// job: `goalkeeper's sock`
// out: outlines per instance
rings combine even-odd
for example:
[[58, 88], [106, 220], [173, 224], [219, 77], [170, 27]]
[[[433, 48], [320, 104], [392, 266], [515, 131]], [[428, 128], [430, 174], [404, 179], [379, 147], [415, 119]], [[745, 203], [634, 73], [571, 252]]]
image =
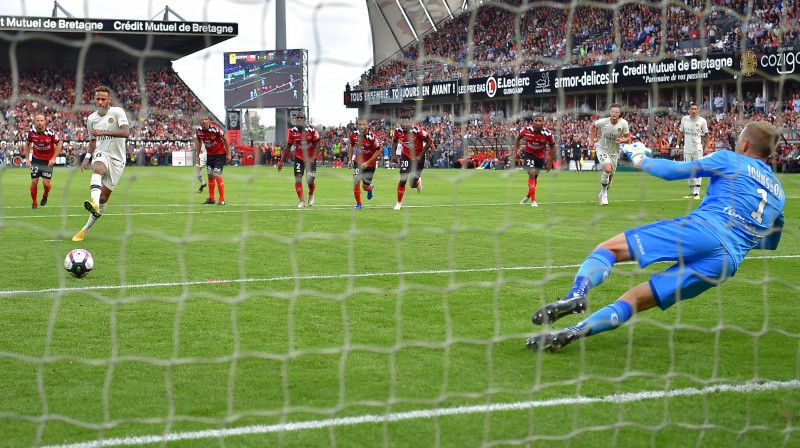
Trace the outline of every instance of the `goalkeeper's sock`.
[[612, 252], [603, 248], [599, 248], [594, 251], [584, 260], [579, 269], [572, 287], [568, 294], [568, 297], [578, 294], [585, 297], [590, 289], [595, 286], [599, 286], [608, 276], [612, 268], [616, 261], [616, 258]]
[[532, 200], [530, 201], [535, 201], [536, 199], [536, 195], [535, 197], [537, 183], [536, 179], [529, 179], [528, 182], [528, 197]]
[[576, 328], [582, 329], [588, 326], [589, 330], [589, 335], [593, 335], [617, 328], [629, 320], [633, 316], [633, 311], [630, 305], [626, 302], [618, 299], [617, 301], [600, 309], [592, 314], [586, 319], [578, 324]]

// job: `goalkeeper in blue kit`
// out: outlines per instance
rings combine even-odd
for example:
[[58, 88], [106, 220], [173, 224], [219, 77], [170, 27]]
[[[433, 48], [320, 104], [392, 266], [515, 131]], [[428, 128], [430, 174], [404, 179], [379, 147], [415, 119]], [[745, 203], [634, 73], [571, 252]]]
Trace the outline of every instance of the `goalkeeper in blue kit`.
[[649, 151], [643, 144], [623, 145], [622, 149], [637, 168], [662, 179], [673, 180], [703, 177], [710, 178], [707, 194], [698, 208], [685, 217], [661, 221], [628, 230], [599, 245], [581, 264], [572, 287], [565, 297], [538, 310], [531, 319], [535, 325], [547, 325], [567, 315], [584, 313], [588, 307], [587, 295], [592, 288], [598, 286], [609, 276], [615, 263], [634, 260], [643, 268], [653, 263], [669, 261], [676, 263], [663, 271], [653, 274], [649, 280], [627, 291], [617, 301], [598, 310], [574, 326], [533, 336], [527, 340], [527, 347], [534, 350], [555, 351], [578, 339], [618, 328], [636, 313], [656, 307], [666, 310], [677, 301], [691, 299], [732, 277], [749, 251], [753, 249], [775, 250], [779, 242], [784, 221], [785, 194], [780, 183], [767, 163], [777, 144], [779, 133], [772, 125], [765, 122], [749, 122], [738, 137], [735, 152], [724, 150], [694, 161], [684, 162], [648, 158]]

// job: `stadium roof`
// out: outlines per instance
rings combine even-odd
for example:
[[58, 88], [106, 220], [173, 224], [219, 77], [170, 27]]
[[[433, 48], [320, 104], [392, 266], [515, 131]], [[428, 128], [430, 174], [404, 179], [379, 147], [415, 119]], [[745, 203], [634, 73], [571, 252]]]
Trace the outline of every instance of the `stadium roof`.
[[445, 21], [451, 19], [472, 6], [478, 4], [481, 0], [367, 0], [373, 43], [373, 55], [374, 65], [378, 65], [400, 51], [409, 44], [419, 41], [430, 30], [436, 31], [438, 26]]
[[21, 69], [32, 66], [72, 67], [82, 62], [86, 69], [111, 66], [118, 63], [137, 62], [144, 56], [145, 66], [164, 65], [165, 61], [175, 60], [226, 40], [238, 35], [238, 23], [222, 23], [71, 18], [4, 16], [0, 18], [0, 68], [12, 67], [12, 61]]

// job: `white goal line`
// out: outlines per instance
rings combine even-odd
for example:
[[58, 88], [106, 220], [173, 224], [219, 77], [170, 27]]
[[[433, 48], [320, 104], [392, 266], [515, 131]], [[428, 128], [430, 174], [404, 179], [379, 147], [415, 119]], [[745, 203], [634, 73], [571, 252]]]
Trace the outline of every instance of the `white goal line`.
[[288, 432], [350, 426], [373, 423], [387, 423], [419, 419], [429, 419], [449, 416], [525, 410], [537, 408], [605, 403], [618, 404], [665, 398], [711, 395], [722, 393], [751, 393], [800, 388], [800, 380], [795, 379], [790, 381], [772, 381], [737, 384], [720, 384], [699, 388], [686, 388], [666, 391], [661, 390], [609, 395], [600, 397], [585, 397], [581, 396], [535, 401], [530, 401], [420, 410], [385, 414], [378, 414], [268, 425], [255, 425], [235, 428], [182, 432], [163, 435], [154, 435], [118, 438], [70, 444], [45, 446], [41, 448], [93, 448], [123, 446], [138, 446], [179, 441], [194, 440]]

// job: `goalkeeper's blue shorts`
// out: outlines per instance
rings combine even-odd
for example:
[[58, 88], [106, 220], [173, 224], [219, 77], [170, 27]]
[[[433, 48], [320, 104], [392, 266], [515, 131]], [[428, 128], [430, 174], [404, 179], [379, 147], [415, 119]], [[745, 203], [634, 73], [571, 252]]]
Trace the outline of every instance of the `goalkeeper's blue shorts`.
[[671, 220], [664, 220], [625, 231], [631, 257], [643, 268], [653, 263], [671, 261], [676, 263], [665, 270], [652, 275], [649, 282], [657, 304], [663, 310], [669, 308], [677, 301], [690, 299], [727, 280], [735, 274], [736, 266], [733, 259], [718, 239], [709, 232], [708, 227], [690, 218], [679, 218]]

